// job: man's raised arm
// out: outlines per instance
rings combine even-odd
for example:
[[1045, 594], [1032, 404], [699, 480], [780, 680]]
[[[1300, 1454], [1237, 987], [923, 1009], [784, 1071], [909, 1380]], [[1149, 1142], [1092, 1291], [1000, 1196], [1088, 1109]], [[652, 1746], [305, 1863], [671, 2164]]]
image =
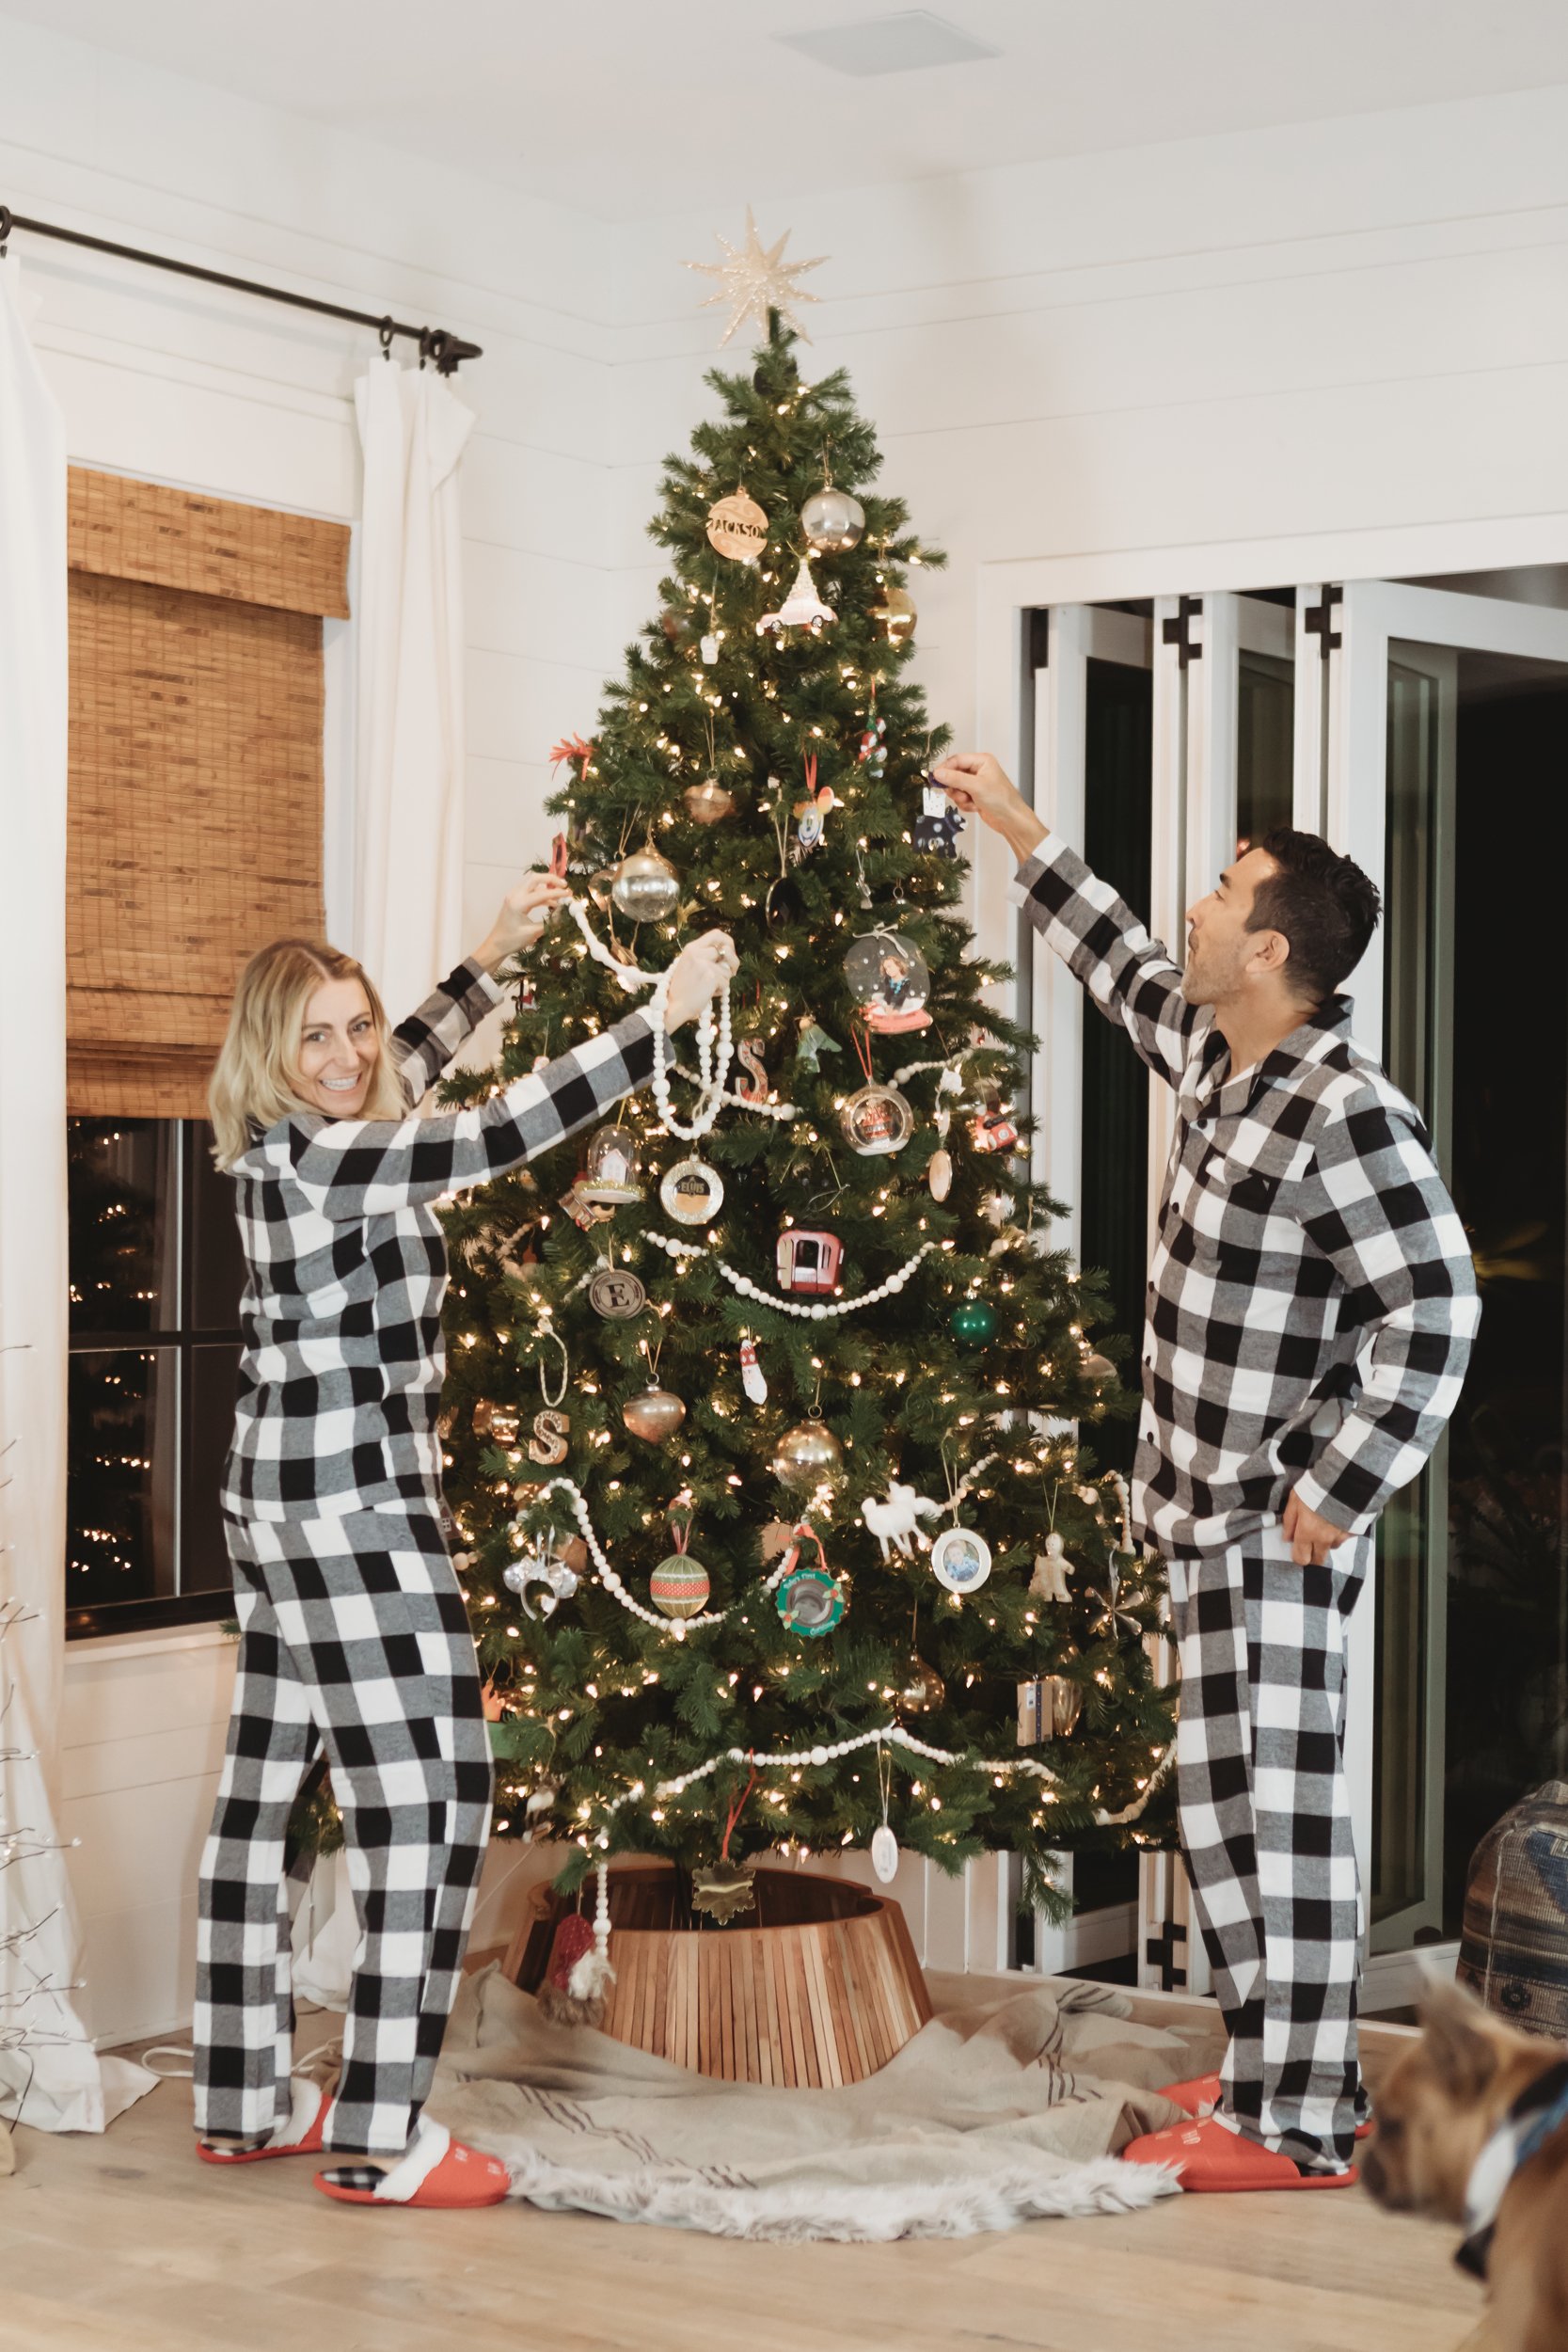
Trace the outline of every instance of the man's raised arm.
[[1179, 1082], [1187, 1060], [1195, 1010], [1182, 996], [1180, 973], [1166, 950], [1108, 884], [1100, 881], [1061, 837], [1052, 833], [1024, 801], [993, 755], [961, 753], [931, 771], [958, 807], [975, 814], [1006, 841], [1021, 862], [1019, 877], [1029, 919], [1079, 978], [1102, 1014], [1125, 1026], [1141, 1057], [1172, 1085]]

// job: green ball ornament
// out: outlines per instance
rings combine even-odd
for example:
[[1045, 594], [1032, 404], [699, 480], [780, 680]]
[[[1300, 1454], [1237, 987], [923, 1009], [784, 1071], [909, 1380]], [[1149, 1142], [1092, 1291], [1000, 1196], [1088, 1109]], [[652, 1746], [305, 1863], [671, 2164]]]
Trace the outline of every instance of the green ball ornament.
[[965, 1298], [953, 1311], [949, 1319], [950, 1328], [960, 1343], [967, 1345], [981, 1345], [993, 1335], [996, 1326], [996, 1311], [990, 1302], [982, 1298]]

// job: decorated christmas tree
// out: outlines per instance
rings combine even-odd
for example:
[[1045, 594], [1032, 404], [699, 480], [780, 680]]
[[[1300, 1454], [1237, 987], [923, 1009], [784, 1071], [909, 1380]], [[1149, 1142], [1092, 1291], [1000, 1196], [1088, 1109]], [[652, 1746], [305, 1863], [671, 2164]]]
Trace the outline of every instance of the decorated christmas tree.
[[660, 609], [609, 689], [592, 739], [562, 743], [557, 857], [579, 894], [520, 960], [518, 997], [498, 1069], [455, 1082], [450, 1099], [470, 1101], [638, 1007], [686, 938], [721, 925], [736, 943], [740, 970], [717, 1029], [666, 1041], [661, 1086], [620, 1105], [604, 1127], [451, 1207], [446, 1486], [494, 1720], [499, 1833], [563, 1840], [563, 1888], [618, 1852], [667, 1857], [699, 1922], [746, 1916], [749, 1861], [866, 1848], [884, 1877], [903, 1847], [952, 1869], [987, 1848], [1022, 1856], [1026, 1899], [1046, 1899], [1058, 1849], [1154, 1837], [1172, 1726], [1145, 1650], [1160, 1608], [1156, 1571], [1128, 1548], [1121, 1481], [1095, 1469], [1095, 1425], [1128, 1407], [1101, 1290], [1044, 1241], [1053, 1205], [1028, 1172], [1029, 1122], [1017, 1106], [1029, 1041], [997, 1007], [1006, 973], [965, 928], [958, 822], [925, 776], [943, 746], [912, 677], [915, 579], [941, 557], [918, 542], [902, 501], [872, 492], [880, 457], [842, 372], [806, 381], [797, 338], [771, 310], [753, 370], [708, 376], [721, 411], [667, 467], [652, 534], [670, 555]]

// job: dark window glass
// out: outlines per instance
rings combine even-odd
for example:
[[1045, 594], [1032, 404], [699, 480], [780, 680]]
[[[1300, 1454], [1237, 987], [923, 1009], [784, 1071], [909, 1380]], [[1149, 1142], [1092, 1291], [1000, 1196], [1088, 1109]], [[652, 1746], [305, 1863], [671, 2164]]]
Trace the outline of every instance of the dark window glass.
[[[1105, 1271], [1114, 1312], [1112, 1328], [1139, 1339], [1143, 1327], [1148, 1256], [1148, 1074], [1121, 1025], [1112, 1025], [1085, 1001], [1083, 1027], [1083, 1097], [1080, 1200], [1082, 1264]], [[1148, 671], [1092, 658], [1086, 662], [1085, 856], [1096, 873], [1115, 886], [1136, 914], [1148, 919], [1151, 882], [1152, 745], [1152, 674]], [[1105, 1465], [1130, 1470], [1136, 1443], [1135, 1422], [1108, 1420], [1094, 1426], [1093, 1450]]]
[[68, 1445], [67, 1629], [78, 1636], [223, 1614], [230, 1604], [230, 1578], [218, 1505], [222, 1463], [230, 1438], [239, 1357], [239, 1302], [243, 1275], [230, 1182], [212, 1168], [210, 1129], [196, 1121], [79, 1119], [69, 1121], [71, 1317]]

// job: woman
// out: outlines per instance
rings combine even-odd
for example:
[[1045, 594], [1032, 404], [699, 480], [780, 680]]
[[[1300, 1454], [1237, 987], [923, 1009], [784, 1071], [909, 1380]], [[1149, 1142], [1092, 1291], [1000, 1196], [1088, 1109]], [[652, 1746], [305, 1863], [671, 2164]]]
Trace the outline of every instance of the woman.
[[[325, 2193], [350, 2201], [452, 2206], [496, 2202], [507, 2190], [506, 2170], [420, 2119], [459, 1974], [488, 1826], [492, 1774], [475, 1650], [441, 1528], [438, 1415], [446, 1259], [434, 1203], [549, 1150], [652, 1076], [653, 1029], [642, 1011], [512, 1084], [477, 1109], [421, 1119], [413, 1108], [502, 993], [493, 975], [536, 933], [567, 885], [532, 874], [508, 896], [489, 937], [395, 1033], [361, 967], [331, 949], [283, 940], [257, 953], [243, 973], [210, 1091], [218, 1162], [235, 1178], [247, 1275], [237, 1421], [223, 1498], [242, 1635], [227, 1758], [201, 1870], [195, 2040], [198, 2153], [225, 2164], [321, 2149], [354, 2150], [387, 2161], [317, 2175]], [[341, 1812], [361, 1936], [335, 2097], [292, 2073], [293, 2013], [284, 1846], [291, 1809], [305, 1775], [325, 1751]], [[689, 1022], [736, 968], [733, 943], [715, 931], [684, 949], [671, 975], [667, 1026]]]

